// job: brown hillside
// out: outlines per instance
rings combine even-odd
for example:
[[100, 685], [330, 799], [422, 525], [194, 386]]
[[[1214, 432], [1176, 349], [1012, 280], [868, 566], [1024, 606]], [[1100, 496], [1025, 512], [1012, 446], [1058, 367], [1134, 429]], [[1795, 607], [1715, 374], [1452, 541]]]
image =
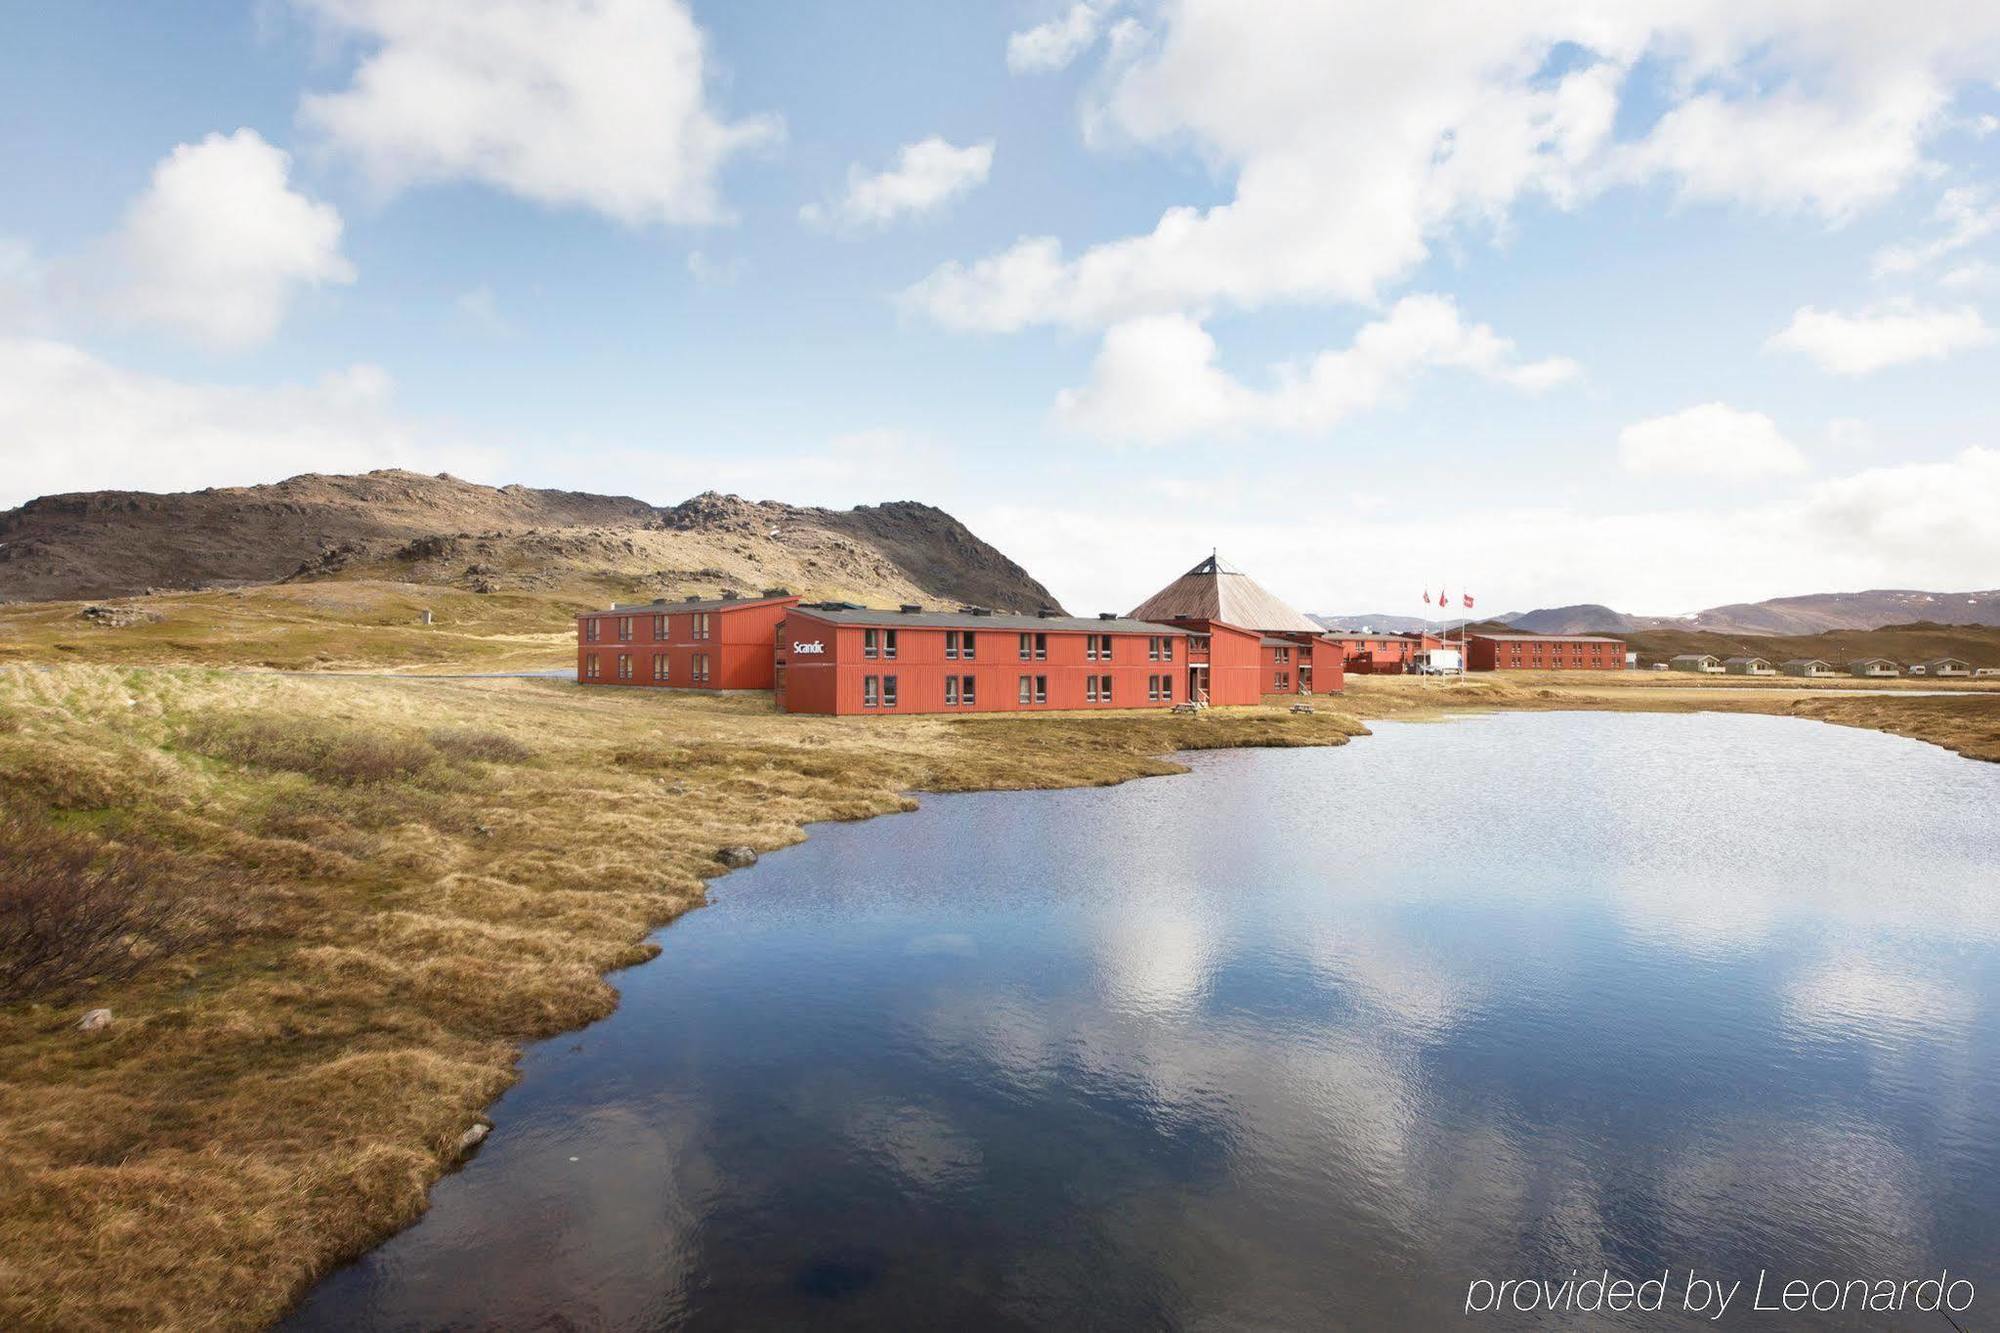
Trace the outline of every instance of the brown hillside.
[[1944, 625], [1923, 622], [1870, 629], [1840, 629], [1817, 634], [1779, 636], [1711, 633], [1678, 629], [1628, 631], [1619, 635], [1649, 664], [1681, 653], [1702, 652], [1724, 657], [1742, 655], [1762, 656], [1775, 663], [1798, 658], [1821, 658], [1840, 665], [1861, 657], [1882, 656], [1906, 665], [1946, 656], [1963, 657], [1976, 666], [2000, 666], [2000, 627], [1981, 625]]
[[489, 487], [452, 478], [387, 469], [358, 476], [304, 475], [271, 485], [171, 494], [96, 492], [43, 497], [0, 515], [0, 602], [68, 600], [306, 580], [364, 580], [447, 587], [478, 593], [514, 591], [599, 596], [683, 595], [787, 586], [806, 595], [977, 604], [1018, 611], [1057, 605], [1047, 589], [941, 509], [906, 502], [836, 511], [706, 493], [668, 509], [631, 498], [513, 486]]

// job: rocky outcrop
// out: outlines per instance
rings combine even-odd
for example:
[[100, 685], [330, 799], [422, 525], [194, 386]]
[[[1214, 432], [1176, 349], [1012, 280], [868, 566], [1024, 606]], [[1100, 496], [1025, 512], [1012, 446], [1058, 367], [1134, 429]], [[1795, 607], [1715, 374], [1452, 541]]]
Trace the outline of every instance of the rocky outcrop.
[[391, 470], [356, 476], [305, 475], [272, 485], [171, 494], [96, 492], [43, 497], [0, 515], [0, 601], [68, 600], [289, 581], [370, 578], [489, 591], [521, 590], [658, 595], [749, 593], [780, 584], [811, 595], [983, 605], [1025, 611], [1054, 604], [1046, 588], [943, 510], [909, 501], [841, 511], [756, 501], [710, 491], [664, 509], [633, 498], [511, 486], [493, 488], [457, 479]]

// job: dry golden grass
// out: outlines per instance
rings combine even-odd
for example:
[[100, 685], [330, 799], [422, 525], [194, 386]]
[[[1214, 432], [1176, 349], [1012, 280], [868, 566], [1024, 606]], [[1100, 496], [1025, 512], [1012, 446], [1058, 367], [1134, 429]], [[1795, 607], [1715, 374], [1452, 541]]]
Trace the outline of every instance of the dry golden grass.
[[[909, 808], [911, 791], [1108, 783], [1176, 770], [1172, 750], [1221, 746], [1338, 744], [1362, 729], [1351, 717], [1270, 709], [1026, 718], [825, 719], [778, 716], [767, 698], [580, 688], [548, 681], [412, 681], [83, 666], [0, 670], [0, 796], [9, 818], [114, 859], [132, 850], [137, 887], [200, 920], [222, 913], [234, 927], [151, 949], [134, 933], [94, 973], [0, 1006], [0, 1328], [256, 1327], [279, 1315], [316, 1276], [418, 1216], [429, 1184], [456, 1159], [458, 1138], [511, 1080], [519, 1043], [591, 1022], [615, 1004], [605, 973], [651, 957], [648, 931], [700, 902], [720, 846], [780, 847], [802, 838], [805, 823]], [[78, 1032], [78, 1015], [96, 1005], [115, 1011], [109, 1029]]]

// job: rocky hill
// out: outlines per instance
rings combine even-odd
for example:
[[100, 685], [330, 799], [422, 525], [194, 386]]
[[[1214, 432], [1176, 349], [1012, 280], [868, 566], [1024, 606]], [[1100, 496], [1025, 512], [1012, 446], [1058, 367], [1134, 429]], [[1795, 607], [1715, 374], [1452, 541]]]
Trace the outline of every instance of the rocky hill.
[[1683, 616], [1633, 616], [1594, 603], [1543, 609], [1506, 617], [1515, 628], [1537, 633], [1634, 632], [1661, 630], [1728, 635], [1802, 636], [1842, 630], [1868, 630], [1917, 622], [2000, 626], [2000, 590], [1949, 593], [1914, 590], [1871, 590], [1862, 592], [1815, 594], [1720, 606]]
[[1020, 611], [1057, 605], [1045, 587], [943, 510], [907, 501], [841, 511], [753, 501], [709, 492], [667, 509], [632, 498], [513, 486], [492, 488], [451, 477], [389, 470], [353, 476], [307, 474], [275, 484], [174, 494], [95, 492], [47, 496], [0, 514], [0, 601], [68, 600], [294, 581], [361, 579], [435, 585], [477, 592], [527, 591], [630, 596], [754, 591], [780, 584], [809, 596], [981, 605]]

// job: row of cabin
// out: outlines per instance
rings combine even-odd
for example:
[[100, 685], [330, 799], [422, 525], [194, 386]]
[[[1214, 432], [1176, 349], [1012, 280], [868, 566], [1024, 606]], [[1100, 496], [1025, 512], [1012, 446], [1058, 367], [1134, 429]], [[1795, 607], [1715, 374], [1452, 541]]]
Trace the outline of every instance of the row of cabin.
[[[911, 604], [887, 610], [841, 601], [806, 602], [780, 588], [759, 595], [620, 605], [578, 616], [578, 678], [582, 683], [676, 688], [770, 690], [785, 711], [837, 715], [1079, 710], [1254, 704], [1272, 696], [1338, 693], [1349, 671], [1418, 670], [1435, 656], [1458, 663], [1447, 643], [1433, 635], [1362, 635], [1327, 631], [1243, 574], [1210, 556], [1127, 614], [1080, 618], [1047, 611], [1021, 615], [968, 606], [942, 612]], [[1623, 642], [1599, 636], [1469, 635], [1464, 644], [1470, 669], [1621, 669], [1627, 664]]]
[[[1814, 658], [1787, 660], [1775, 666], [1767, 659], [1755, 656], [1718, 657], [1711, 654], [1689, 653], [1675, 656], [1664, 665], [1667, 669], [1698, 674], [1767, 677], [1779, 675], [1808, 678], [1833, 678], [1844, 674], [1832, 662]], [[1908, 675], [1938, 678], [1964, 678], [1979, 675], [2000, 675], [2000, 669], [1976, 669], [1967, 661], [1953, 656], [1910, 665], [1907, 670]], [[1867, 679], [1894, 678], [1905, 673], [1901, 665], [1887, 658], [1866, 657], [1846, 663], [1845, 675]]]

